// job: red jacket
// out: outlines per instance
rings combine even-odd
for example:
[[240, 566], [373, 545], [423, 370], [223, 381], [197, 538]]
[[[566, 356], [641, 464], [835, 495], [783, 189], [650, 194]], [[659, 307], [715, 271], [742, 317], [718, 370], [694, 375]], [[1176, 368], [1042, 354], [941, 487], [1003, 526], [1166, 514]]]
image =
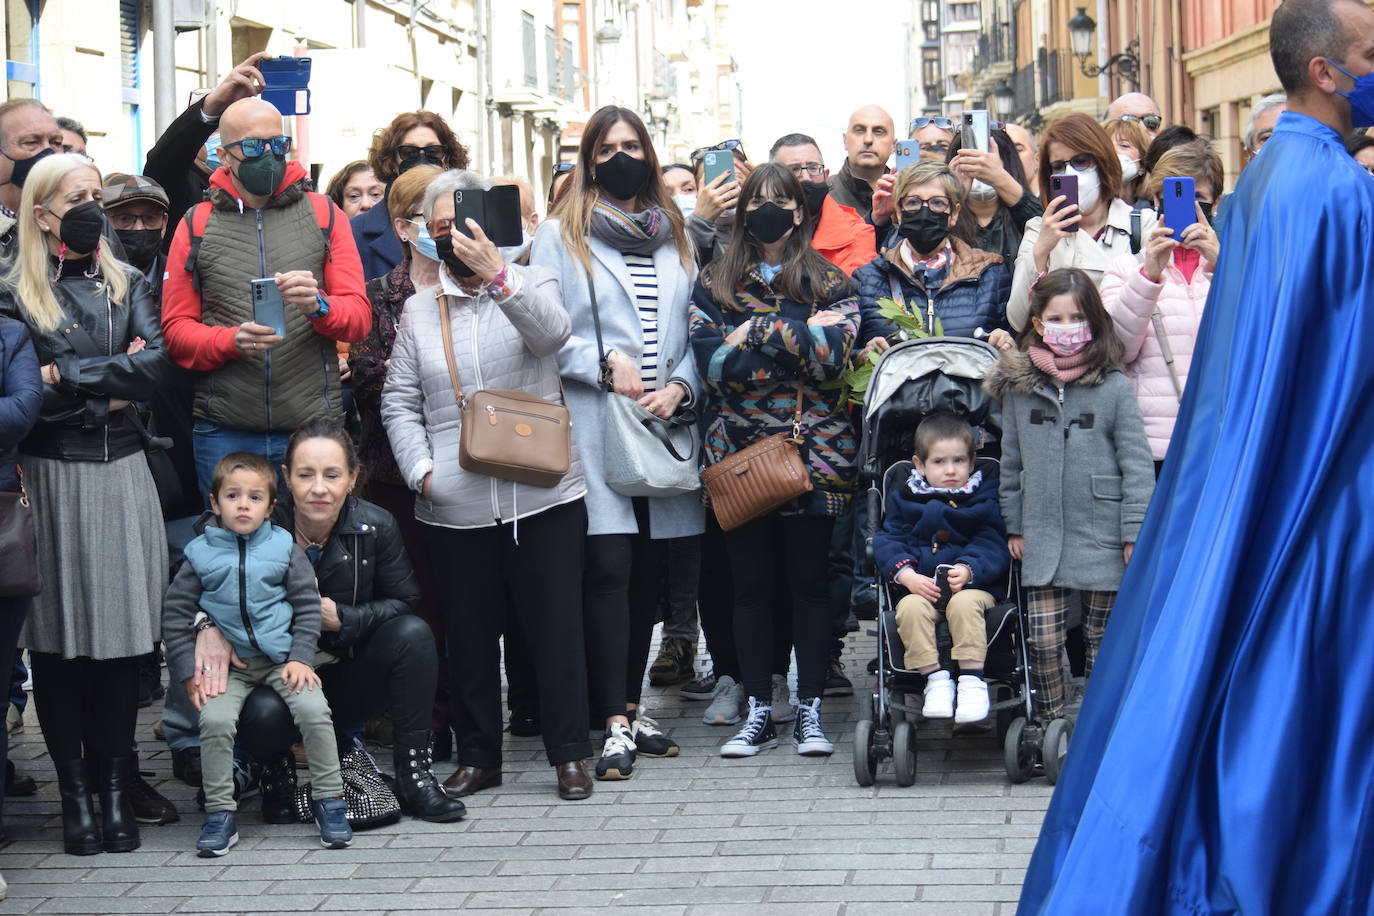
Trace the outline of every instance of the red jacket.
[[812, 242], [813, 247], [823, 256], [842, 269], [846, 275], [852, 275], [855, 270], [873, 260], [875, 253], [875, 241], [874, 228], [853, 209], [840, 204], [827, 194], [823, 202], [821, 214]]
[[[191, 248], [187, 224], [183, 219], [176, 232], [168, 257], [163, 289], [162, 314], [163, 331], [168, 351], [176, 363], [189, 370], [200, 371], [217, 369], [242, 355], [234, 343], [235, 327], [211, 327], [202, 323], [201, 295], [192, 285], [192, 275], [184, 268]], [[371, 308], [366, 297], [362, 267], [347, 217], [337, 207], [329, 244], [330, 257], [324, 269], [324, 277], [315, 279], [329, 302], [328, 314], [310, 320], [316, 332], [335, 341], [357, 342], [367, 336], [371, 323]], [[211, 175], [210, 188], [222, 190], [243, 203], [225, 165]], [[291, 161], [276, 194], [308, 176], [298, 162]]]

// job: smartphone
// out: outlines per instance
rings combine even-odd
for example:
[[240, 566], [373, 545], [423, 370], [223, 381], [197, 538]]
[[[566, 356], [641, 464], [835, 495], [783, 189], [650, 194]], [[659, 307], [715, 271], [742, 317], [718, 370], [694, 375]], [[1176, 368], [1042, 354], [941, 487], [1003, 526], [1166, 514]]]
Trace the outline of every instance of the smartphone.
[[728, 183], [735, 179], [734, 170], [734, 155], [732, 150], [713, 150], [705, 153], [703, 159], [703, 183], [709, 185], [717, 176], [724, 174], [728, 176], [723, 183]]
[[1193, 177], [1172, 177], [1163, 179], [1161, 188], [1163, 224], [1173, 230], [1172, 238], [1176, 240], [1180, 239], [1184, 230], [1197, 221], [1195, 205], [1195, 183]]
[[962, 116], [963, 126], [961, 142], [963, 148], [975, 149], [979, 151], [990, 151], [989, 120], [989, 114], [987, 110], [965, 110]]
[[311, 73], [311, 57], [280, 56], [261, 60], [257, 66], [264, 79], [264, 88], [260, 96], [279, 110], [283, 116], [306, 115], [310, 114], [310, 91], [308, 87]]
[[948, 582], [949, 572], [953, 569], [953, 565], [947, 564], [941, 564], [936, 567], [934, 579], [940, 590], [940, 598], [935, 604], [936, 609], [944, 609], [953, 595]]
[[493, 187], [489, 189], [459, 189], [454, 191], [455, 227], [468, 235], [466, 220], [472, 218], [493, 243], [499, 247], [519, 246], [523, 241], [519, 189], [513, 185]]
[[1078, 192], [1078, 175], [1064, 174], [1062, 175], [1051, 175], [1050, 180], [1051, 184], [1050, 201], [1061, 196], [1067, 198], [1061, 206], [1061, 210], [1071, 204], [1077, 206], [1079, 201]]
[[275, 278], [261, 278], [252, 280], [253, 319], [255, 323], [273, 328], [277, 334], [285, 336], [285, 308]]
[[900, 173], [903, 169], [920, 161], [921, 152], [919, 143], [914, 140], [900, 140], [895, 143], [895, 154], [894, 171]]

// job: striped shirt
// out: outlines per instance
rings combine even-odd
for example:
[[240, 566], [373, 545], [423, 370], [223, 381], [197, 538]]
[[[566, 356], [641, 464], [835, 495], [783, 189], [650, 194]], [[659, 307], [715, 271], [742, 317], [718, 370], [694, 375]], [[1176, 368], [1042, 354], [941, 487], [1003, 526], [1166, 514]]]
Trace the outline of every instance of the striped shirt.
[[658, 282], [652, 256], [626, 253], [624, 257], [635, 291], [636, 305], [642, 329], [644, 345], [640, 366], [641, 379], [646, 393], [656, 391], [661, 387], [659, 380]]

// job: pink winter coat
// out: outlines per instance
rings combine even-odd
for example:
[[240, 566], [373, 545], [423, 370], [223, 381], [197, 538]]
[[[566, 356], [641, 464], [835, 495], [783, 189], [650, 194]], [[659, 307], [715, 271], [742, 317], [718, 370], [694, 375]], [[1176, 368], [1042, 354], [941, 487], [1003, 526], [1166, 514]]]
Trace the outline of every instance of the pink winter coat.
[[1140, 262], [1132, 257], [1118, 259], [1104, 274], [1100, 289], [1103, 302], [1125, 347], [1125, 370], [1131, 381], [1141, 410], [1154, 461], [1164, 460], [1178, 412], [1178, 397], [1152, 321], [1153, 311], [1159, 309], [1180, 383], [1185, 384], [1212, 277], [1212, 268], [1204, 259], [1194, 272], [1191, 282], [1185, 282], [1184, 275], [1171, 260], [1161, 284], [1153, 283], [1142, 274]]

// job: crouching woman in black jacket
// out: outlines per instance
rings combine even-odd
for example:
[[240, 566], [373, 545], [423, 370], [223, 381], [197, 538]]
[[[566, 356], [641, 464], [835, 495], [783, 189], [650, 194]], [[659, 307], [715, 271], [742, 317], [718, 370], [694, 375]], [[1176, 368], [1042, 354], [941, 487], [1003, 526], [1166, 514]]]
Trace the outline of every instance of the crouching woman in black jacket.
[[[383, 509], [350, 494], [358, 473], [357, 457], [348, 435], [332, 420], [312, 420], [296, 430], [289, 441], [283, 470], [287, 484], [272, 516], [272, 523], [291, 532], [314, 566], [322, 599], [322, 625], [316, 665], [340, 735], [386, 709], [395, 724], [396, 794], [404, 812], [434, 822], [454, 821], [466, 814], [464, 804], [446, 797], [431, 773], [429, 717], [437, 678], [437, 653], [430, 629], [412, 610], [419, 597], [419, 589], [395, 519]], [[274, 691], [258, 689], [249, 697], [240, 716], [239, 738], [246, 750], [263, 763], [263, 817], [270, 822], [294, 822], [295, 766], [289, 749], [295, 729], [287, 708]], [[205, 677], [226, 677], [232, 651], [211, 628], [197, 636], [197, 670], [211, 667]]]

